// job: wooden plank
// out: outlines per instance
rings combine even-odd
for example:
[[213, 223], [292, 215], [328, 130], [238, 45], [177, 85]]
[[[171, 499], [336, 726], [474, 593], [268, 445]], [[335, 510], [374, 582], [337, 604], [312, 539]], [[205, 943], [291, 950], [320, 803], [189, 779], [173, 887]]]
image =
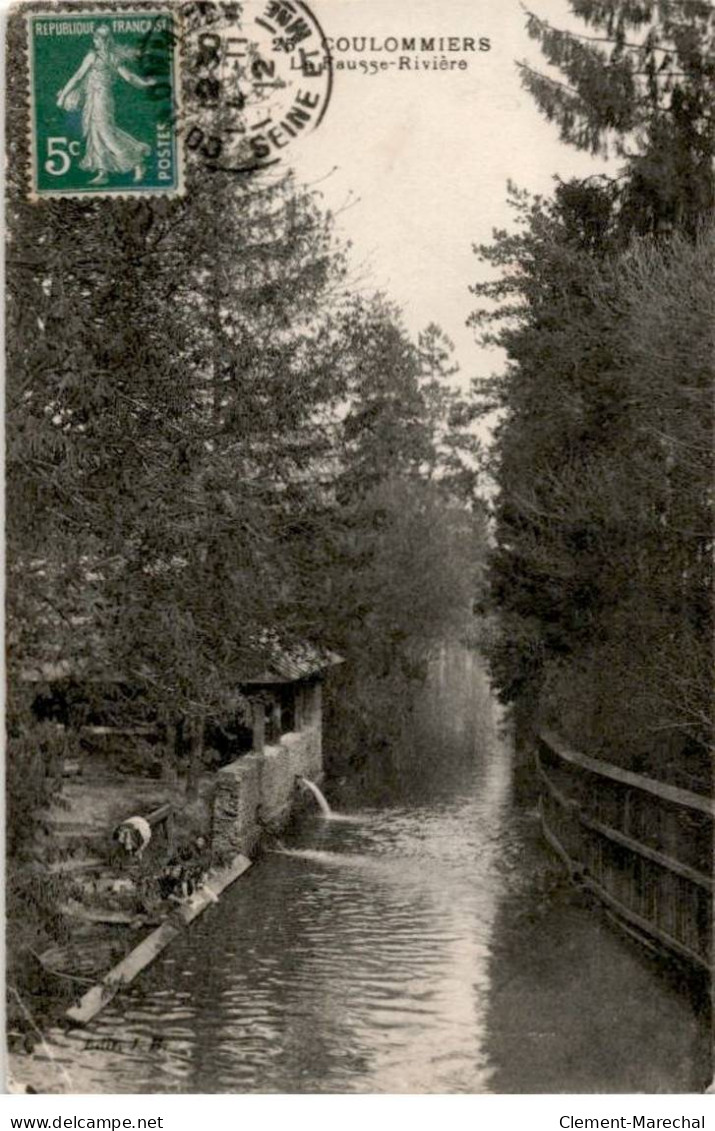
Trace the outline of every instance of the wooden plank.
[[580, 883], [591, 891], [606, 904], [614, 909], [627, 922], [645, 932], [662, 943], [667, 948], [705, 968], [708, 973], [712, 973], [710, 960], [675, 938], [652, 922], [635, 912], [610, 892], [606, 886], [585, 872], [582, 865], [570, 857], [556, 835], [549, 827], [540, 803], [540, 815], [542, 830], [547, 841], [566, 865], [572, 874], [577, 874]]
[[701, 955], [668, 933], [657, 926], [651, 921], [640, 916], [614, 896], [603, 886], [587, 875], [582, 875], [581, 880], [582, 884], [591, 890], [605, 903], [612, 907], [628, 922], [660, 941], [669, 949], [705, 968], [708, 973], [712, 973], [711, 964], [708, 958]]
[[228, 867], [211, 873], [206, 883], [164, 923], [150, 934], [124, 959], [109, 971], [101, 981], [85, 993], [76, 1005], [67, 1011], [66, 1016], [76, 1024], [87, 1024], [115, 997], [119, 990], [131, 983], [141, 971], [149, 965], [183, 929], [215, 901], [217, 896], [251, 866], [251, 861], [239, 853]]
[[75, 901], [70, 901], [59, 906], [60, 913], [66, 916], [85, 923], [94, 923], [122, 925], [143, 925], [143, 915], [139, 912], [134, 913], [110, 908], [87, 908]]
[[565, 794], [552, 782], [542, 764], [538, 751], [535, 752], [535, 757], [537, 773], [546, 786], [553, 797], [565, 808], [570, 810], [579, 811], [581, 807], [578, 801], [569, 797]]
[[56, 861], [50, 864], [47, 870], [50, 875], [83, 872], [94, 872], [106, 868], [106, 862], [98, 857], [93, 858], [75, 859], [69, 859], [61, 861]]
[[677, 860], [634, 839], [582, 813], [580, 817], [582, 823], [587, 827], [637, 854], [658, 864], [664, 868], [679, 875], [709, 891], [715, 890], [715, 885], [713, 878], [686, 865]]
[[120, 737], [145, 736], [157, 736], [159, 729], [158, 725], [153, 726], [149, 725], [132, 727], [118, 727], [94, 725], [84, 725], [79, 728], [80, 734], [101, 737], [107, 736]]
[[621, 931], [637, 941], [640, 945], [645, 947], [655, 955], [662, 957], [666, 954], [664, 946], [657, 944], [654, 938], [639, 930], [625, 921], [625, 919], [610, 908], [606, 906], [604, 911], [609, 920]]
[[540, 799], [539, 804], [539, 813], [543, 835], [547, 841], [566, 866], [572, 875], [581, 875], [583, 871], [583, 865], [571, 858], [555, 834], [550, 830], [546, 819]]
[[152, 827], [160, 822], [164, 821], [172, 815], [173, 810], [173, 806], [171, 802], [167, 802], [144, 816], [144, 818]]
[[538, 735], [550, 750], [564, 760], [603, 777], [631, 786], [675, 804], [702, 812], [710, 816], [715, 816], [715, 800], [656, 780], [621, 768], [599, 759], [595, 759], [570, 749], [554, 732], [544, 728]]

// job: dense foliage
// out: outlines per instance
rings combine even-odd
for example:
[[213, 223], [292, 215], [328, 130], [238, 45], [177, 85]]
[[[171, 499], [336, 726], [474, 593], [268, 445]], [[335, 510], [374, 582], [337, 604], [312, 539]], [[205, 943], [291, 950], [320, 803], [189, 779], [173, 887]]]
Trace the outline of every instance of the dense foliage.
[[581, 33], [555, 28], [535, 12], [527, 12], [527, 29], [553, 69], [544, 73], [524, 63], [520, 66], [523, 84], [547, 118], [557, 123], [563, 141], [594, 153], [613, 151], [625, 160], [620, 192], [630, 228], [644, 233], [676, 224], [694, 233], [700, 220], [715, 204], [713, 161], [715, 154], [715, 123], [712, 112], [715, 83], [715, 14], [710, 0], [571, 0], [570, 10], [584, 25]]
[[353, 702], [369, 731], [376, 706], [402, 692], [405, 670], [414, 681], [435, 642], [461, 628], [470, 611], [482, 528], [475, 497], [474, 450], [464, 409], [451, 390], [450, 345], [434, 326], [415, 342], [385, 298], [353, 295], [344, 255], [318, 195], [299, 186], [288, 171], [243, 178], [205, 167], [198, 156], [187, 172], [187, 194], [175, 199], [55, 199], [32, 203], [26, 198], [27, 139], [24, 116], [24, 21], [19, 13], [9, 19], [9, 150], [7, 292], [7, 490], [9, 679], [12, 697], [24, 703], [9, 729], [10, 845], [16, 863], [24, 861], [17, 837], [30, 846], [58, 782], [56, 751], [26, 703], [61, 678], [82, 686], [81, 722], [93, 692], [116, 723], [125, 721], [140, 687], [145, 710], [170, 727], [180, 719], [200, 758], [205, 722], [224, 718], [243, 675], [263, 669], [272, 649], [308, 642], [336, 647], [346, 660], [342, 702]]
[[626, 160], [619, 177], [558, 184], [552, 199], [533, 198], [511, 187], [518, 227], [494, 233], [493, 244], [476, 249], [492, 276], [472, 289], [481, 302], [472, 319], [487, 344], [503, 347], [508, 357], [505, 373], [475, 385], [478, 411], [499, 413], [490, 467], [498, 488], [494, 506], [495, 542], [490, 569], [492, 598], [500, 614], [500, 629], [491, 646], [492, 668], [503, 699], [565, 731], [575, 744], [702, 788], [710, 786], [707, 753], [711, 745], [712, 580], [713, 234], [708, 222], [712, 193], [713, 69], [707, 47], [713, 36], [711, 5], [572, 2], [571, 8], [589, 28], [583, 36], [560, 31], [529, 14], [529, 29], [561, 77], [524, 70], [524, 81], [547, 116], [558, 121], [564, 141], [595, 150], [612, 138]]

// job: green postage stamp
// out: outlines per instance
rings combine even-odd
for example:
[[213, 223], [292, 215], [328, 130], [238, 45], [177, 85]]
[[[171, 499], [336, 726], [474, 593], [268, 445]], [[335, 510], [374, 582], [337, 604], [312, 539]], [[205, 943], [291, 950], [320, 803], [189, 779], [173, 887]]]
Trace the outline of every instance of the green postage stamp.
[[176, 127], [178, 90], [175, 15], [171, 11], [124, 10], [33, 13], [28, 16], [32, 166], [31, 191], [34, 197], [95, 194], [110, 195], [175, 194], [181, 190], [181, 155]]

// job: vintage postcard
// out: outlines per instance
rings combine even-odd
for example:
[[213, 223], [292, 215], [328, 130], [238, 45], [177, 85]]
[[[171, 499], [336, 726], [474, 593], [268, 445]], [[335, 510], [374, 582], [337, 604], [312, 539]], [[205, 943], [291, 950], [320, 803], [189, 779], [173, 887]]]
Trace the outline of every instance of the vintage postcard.
[[713, 841], [712, 737], [713, 207], [715, 200], [715, 11], [705, 0], [135, 0], [28, 0], [6, 10], [6, 1090], [19, 1095], [704, 1093], [712, 1081]]

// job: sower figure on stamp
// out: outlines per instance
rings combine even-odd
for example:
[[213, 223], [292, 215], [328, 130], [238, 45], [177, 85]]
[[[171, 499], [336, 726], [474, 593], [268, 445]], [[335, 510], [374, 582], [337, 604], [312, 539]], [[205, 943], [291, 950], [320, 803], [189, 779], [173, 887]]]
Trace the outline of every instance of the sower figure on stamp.
[[124, 63], [135, 53], [116, 44], [108, 25], [102, 24], [96, 28], [93, 38], [94, 50], [90, 50], [77, 70], [57, 96], [57, 106], [70, 112], [82, 107], [82, 130], [85, 141], [85, 152], [79, 165], [82, 169], [97, 173], [91, 184], [107, 184], [110, 174], [134, 172], [134, 182], [139, 183], [145, 176], [144, 162], [152, 150], [149, 145], [136, 139], [117, 125], [112, 87], [116, 75], [133, 86], [141, 88], [155, 85], [157, 80], [153, 77], [143, 78], [130, 71]]

